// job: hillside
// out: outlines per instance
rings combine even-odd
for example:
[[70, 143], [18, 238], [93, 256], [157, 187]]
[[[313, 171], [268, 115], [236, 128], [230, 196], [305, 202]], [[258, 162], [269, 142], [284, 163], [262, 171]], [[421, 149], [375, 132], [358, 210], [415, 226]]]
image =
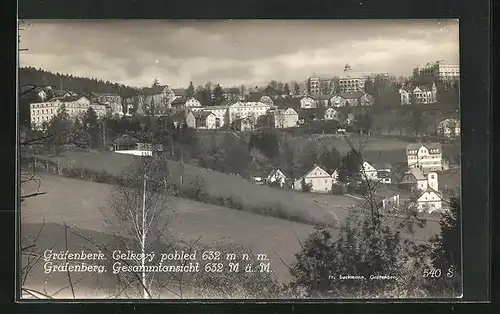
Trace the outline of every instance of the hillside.
[[[225, 174], [191, 165], [184, 164], [184, 184], [189, 184], [198, 176], [204, 179], [206, 189], [211, 196], [217, 198], [229, 198], [248, 209], [262, 209], [267, 208], [283, 212], [290, 216], [295, 216], [307, 221], [329, 223], [335, 225], [347, 214], [347, 209], [357, 202], [347, 196], [313, 194], [274, 188], [266, 186], [257, 185], [236, 175]], [[73, 163], [77, 166], [90, 170], [109, 173], [113, 175], [118, 175], [138, 157], [108, 152], [104, 153], [74, 152], [67, 151], [58, 157], [47, 157], [54, 162], [59, 161], [63, 164]], [[179, 163], [175, 161], [169, 161], [168, 167], [174, 181], [178, 180], [180, 174]]]

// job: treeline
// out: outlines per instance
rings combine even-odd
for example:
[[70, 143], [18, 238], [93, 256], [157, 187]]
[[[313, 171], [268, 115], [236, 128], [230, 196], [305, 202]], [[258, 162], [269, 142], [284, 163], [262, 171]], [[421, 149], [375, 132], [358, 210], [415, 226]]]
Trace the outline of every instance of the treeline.
[[116, 93], [124, 97], [134, 95], [136, 89], [122, 84], [105, 81], [92, 78], [78, 77], [71, 75], [59, 73], [54, 73], [32, 67], [23, 67], [19, 69], [19, 82], [20, 86], [28, 85], [45, 86], [51, 85], [58, 90], [71, 91], [77, 93], [88, 93], [92, 92], [103, 93]]

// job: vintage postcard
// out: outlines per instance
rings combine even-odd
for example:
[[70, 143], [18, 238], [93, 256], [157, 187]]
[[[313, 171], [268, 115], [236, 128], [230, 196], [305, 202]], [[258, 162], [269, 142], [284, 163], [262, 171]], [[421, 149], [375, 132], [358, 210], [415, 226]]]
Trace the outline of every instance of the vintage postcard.
[[459, 20], [24, 20], [19, 23], [18, 125], [19, 129], [19, 245], [18, 286], [21, 299], [249, 299], [253, 300], [459, 298], [462, 294], [461, 187]]

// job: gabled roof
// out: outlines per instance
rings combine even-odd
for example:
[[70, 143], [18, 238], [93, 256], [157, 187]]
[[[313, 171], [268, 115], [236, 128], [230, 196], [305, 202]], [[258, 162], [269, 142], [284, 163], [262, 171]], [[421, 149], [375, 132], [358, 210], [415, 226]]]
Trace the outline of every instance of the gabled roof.
[[172, 89], [173, 93], [174, 91], [175, 96], [180, 96], [184, 97], [187, 96], [187, 90], [185, 89]]
[[75, 96], [59, 97], [55, 97], [50, 100], [53, 101], [58, 101], [67, 102], [74, 101], [78, 100], [82, 98], [85, 98], [89, 100], [90, 99], [86, 96], [79, 95]]
[[124, 134], [114, 140], [113, 143], [113, 144], [120, 145], [127, 145], [136, 144], [142, 141], [137, 137], [129, 134]]
[[168, 86], [166, 85], [160, 85], [156, 86], [143, 88], [141, 89], [141, 93], [145, 95], [155, 95], [162, 94], [165, 89]]
[[194, 115], [196, 119], [202, 119], [204, 120], [209, 116], [214, 114], [210, 111], [195, 111], [197, 112], [193, 112], [193, 116]]
[[187, 100], [183, 98], [178, 98], [174, 99], [171, 103], [171, 105], [175, 106], [176, 105], [180, 105], [185, 104]]
[[427, 148], [428, 149], [438, 149], [440, 153], [442, 151], [442, 147], [441, 144], [437, 143], [411, 143], [407, 145], [406, 150], [407, 154], [408, 154], [410, 150], [417, 150], [421, 148], [423, 146]]
[[388, 163], [373, 163], [372, 166], [378, 170], [381, 169], [392, 169], [392, 165]]
[[260, 99], [264, 96], [269, 96], [264, 92], [260, 92], [260, 91], [258, 92], [250, 92], [248, 99], [249, 102], [256, 102], [260, 101]]
[[268, 178], [272, 177], [274, 175], [279, 172], [280, 173], [286, 178], [286, 175], [279, 169], [275, 169], [271, 171], [267, 177]]
[[342, 97], [345, 99], [357, 99], [363, 96], [364, 94], [363, 92], [357, 91], [353, 91], [355, 92], [342, 93], [341, 96]]
[[316, 100], [328, 100], [333, 96], [329, 95], [319, 95], [311, 97]]
[[320, 177], [326, 177], [330, 178], [332, 176], [329, 173], [320, 166], [316, 165], [313, 169], [309, 171], [295, 181], [301, 180], [306, 177], [307, 177], [313, 172], [317, 170], [323, 171], [325, 175]]
[[94, 92], [90, 93], [98, 97], [112, 96], [116, 97], [120, 96], [116, 93], [101, 93]]
[[[425, 195], [423, 194], [429, 193], [433, 193], [438, 196], [438, 197], [441, 201], [443, 199], [441, 193], [438, 191], [437, 191], [430, 187], [428, 187], [427, 190], [423, 191], [420, 195], [417, 200], [420, 201], [424, 201], [425, 203], [425, 200], [419, 200]], [[431, 200], [426, 200], [429, 201]]]
[[425, 180], [426, 180], [426, 178], [421, 170], [417, 168], [413, 168], [409, 170], [404, 174], [409, 174], [414, 176], [418, 181]]

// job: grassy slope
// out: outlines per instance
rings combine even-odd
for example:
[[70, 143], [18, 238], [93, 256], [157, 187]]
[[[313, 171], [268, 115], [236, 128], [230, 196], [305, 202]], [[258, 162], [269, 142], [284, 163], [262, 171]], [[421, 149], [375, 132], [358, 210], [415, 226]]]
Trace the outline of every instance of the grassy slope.
[[[194, 166], [184, 164], [184, 181], [186, 185], [198, 175], [204, 178], [207, 191], [213, 195], [223, 197], [230, 197], [247, 206], [279, 208], [287, 212], [295, 214], [315, 222], [330, 220], [341, 221], [346, 209], [356, 202], [349, 197], [332, 195], [319, 195], [288, 190], [283, 190], [254, 184], [238, 176], [225, 174]], [[63, 163], [73, 162], [88, 169], [107, 172], [117, 175], [134, 160], [135, 156], [111, 153], [65, 152], [61, 157], [50, 157], [54, 161], [59, 160]], [[178, 162], [170, 161], [169, 168], [174, 180], [178, 178], [180, 172]]]
[[[217, 206], [180, 199], [172, 202], [168, 209], [174, 212], [171, 229], [182, 241], [193, 241], [201, 237], [200, 242], [207, 244], [211, 244], [215, 241], [224, 239], [242, 244], [250, 248], [255, 252], [269, 254], [275, 274], [281, 279], [288, 279], [288, 272], [286, 268], [281, 262], [280, 257], [287, 263], [292, 263], [296, 252], [300, 251], [300, 245], [297, 239], [304, 240], [313, 229], [312, 226], [270, 217], [248, 213]], [[34, 224], [40, 224], [43, 220], [47, 224], [66, 224], [85, 230], [94, 237], [98, 234], [107, 232], [103, 222], [102, 211], [108, 210], [107, 201], [111, 185], [49, 175], [42, 175], [40, 190], [48, 194], [28, 199], [22, 205], [21, 214], [22, 230], [23, 237], [38, 231]], [[61, 244], [60, 232], [55, 235], [43, 240], [47, 246]], [[23, 188], [23, 193], [33, 192], [36, 188], [35, 184], [25, 184]], [[55, 233], [53, 229], [45, 231]]]

